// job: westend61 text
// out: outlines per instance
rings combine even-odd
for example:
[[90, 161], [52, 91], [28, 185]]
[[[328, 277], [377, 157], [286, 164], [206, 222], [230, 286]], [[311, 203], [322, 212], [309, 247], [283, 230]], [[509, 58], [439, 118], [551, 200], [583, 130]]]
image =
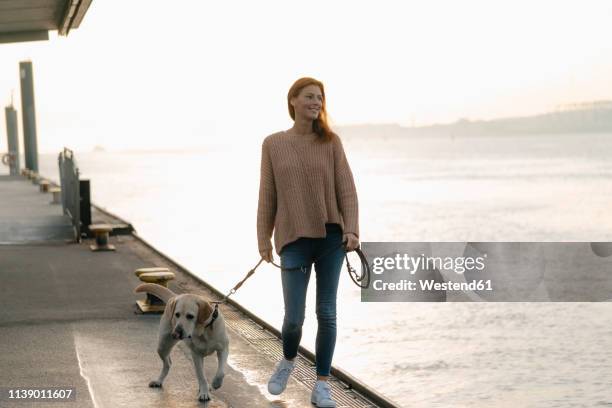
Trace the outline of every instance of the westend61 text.
[[414, 291], [418, 290], [437, 291], [491, 291], [492, 289], [491, 280], [482, 280], [467, 282], [454, 282], [450, 281], [446, 282], [437, 282], [433, 280], [419, 280], [419, 286], [415, 281], [402, 280], [398, 282], [384, 282], [381, 280], [375, 280], [373, 283], [373, 288], [378, 291], [393, 290]]

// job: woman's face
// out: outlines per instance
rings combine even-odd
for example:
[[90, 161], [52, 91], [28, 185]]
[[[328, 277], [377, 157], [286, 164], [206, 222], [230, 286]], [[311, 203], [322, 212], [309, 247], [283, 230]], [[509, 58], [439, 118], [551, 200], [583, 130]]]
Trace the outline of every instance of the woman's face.
[[323, 104], [323, 97], [320, 88], [316, 85], [312, 84], [307, 86], [302, 89], [297, 97], [292, 98], [291, 102], [294, 108], [296, 118], [301, 117], [312, 120], [317, 119]]

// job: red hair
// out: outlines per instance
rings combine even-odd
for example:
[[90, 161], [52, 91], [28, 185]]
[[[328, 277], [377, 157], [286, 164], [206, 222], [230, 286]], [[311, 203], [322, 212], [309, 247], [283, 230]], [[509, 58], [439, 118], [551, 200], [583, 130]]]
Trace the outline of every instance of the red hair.
[[324, 86], [322, 82], [310, 77], [302, 77], [294, 82], [289, 91], [287, 97], [288, 106], [290, 117], [295, 121], [295, 111], [290, 102], [292, 97], [297, 97], [303, 88], [310, 85], [315, 85], [319, 87], [322, 95], [322, 106], [317, 119], [313, 120], [312, 129], [319, 137], [319, 140], [326, 142], [331, 141], [334, 137], [338, 137], [336, 133], [332, 131], [328, 123], [325, 94]]

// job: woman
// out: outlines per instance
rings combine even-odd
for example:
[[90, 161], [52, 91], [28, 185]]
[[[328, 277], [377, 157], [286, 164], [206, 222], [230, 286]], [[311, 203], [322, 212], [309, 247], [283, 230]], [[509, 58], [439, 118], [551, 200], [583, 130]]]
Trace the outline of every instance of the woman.
[[330, 128], [327, 121], [324, 87], [320, 81], [306, 77], [296, 81], [289, 90], [287, 97], [289, 113], [294, 122], [293, 128], [267, 136], [263, 141], [257, 221], [258, 245], [261, 257], [269, 263], [273, 260], [271, 238], [274, 229], [274, 246], [281, 259], [281, 274], [285, 311], [282, 333], [284, 359], [279, 362], [268, 384], [268, 391], [275, 396], [283, 392], [294, 366], [302, 333], [307, 289], [313, 262], [316, 274], [316, 309], [318, 324], [316, 343], [316, 362], [317, 380], [313, 387], [311, 401], [319, 407], [335, 407], [328, 380], [336, 339], [336, 299], [339, 277], [346, 251], [352, 251], [359, 246], [358, 201], [352, 173], [339, 138]]

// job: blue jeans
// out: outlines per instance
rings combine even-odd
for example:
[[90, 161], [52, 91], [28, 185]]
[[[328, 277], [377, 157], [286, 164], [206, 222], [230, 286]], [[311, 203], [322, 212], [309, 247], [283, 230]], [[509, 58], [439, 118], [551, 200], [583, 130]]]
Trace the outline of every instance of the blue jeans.
[[[281, 274], [285, 311], [282, 329], [283, 351], [285, 359], [293, 359], [297, 354], [302, 334], [302, 327], [305, 316], [306, 294], [312, 268], [312, 264], [314, 260], [327, 253], [323, 258], [314, 263], [316, 275], [316, 310], [318, 325], [315, 348], [316, 354], [316, 367], [317, 375], [324, 376], [329, 376], [336, 340], [336, 302], [339, 277], [342, 268], [345, 252], [342, 245], [332, 252], [332, 248], [342, 244], [342, 230], [339, 224], [326, 224], [326, 238], [314, 238], [302, 237], [284, 246], [280, 252], [282, 269]], [[304, 266], [304, 271], [283, 269]]]

